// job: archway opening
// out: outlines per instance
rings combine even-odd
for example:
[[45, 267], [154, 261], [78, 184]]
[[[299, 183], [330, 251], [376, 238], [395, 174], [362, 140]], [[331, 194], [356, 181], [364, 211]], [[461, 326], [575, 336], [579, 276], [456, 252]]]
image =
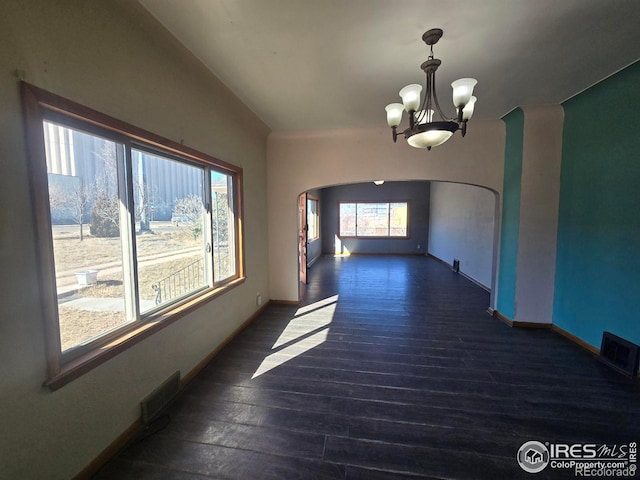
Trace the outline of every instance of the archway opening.
[[[490, 293], [489, 308], [495, 308], [496, 279], [500, 213], [498, 193], [483, 186], [435, 180], [412, 180], [408, 181], [392, 181], [377, 185], [370, 182], [325, 186], [303, 192], [307, 199], [305, 215], [315, 215], [311, 220], [314, 237], [299, 243], [299, 272], [311, 268], [321, 255], [335, 255], [346, 256], [354, 254], [405, 255], [427, 255], [447, 264]], [[302, 217], [299, 196], [298, 239], [305, 228], [305, 221]], [[299, 273], [299, 299], [304, 294], [306, 279]], [[314, 207], [310, 208], [309, 199], [313, 199]], [[300, 254], [304, 248], [305, 255]]]

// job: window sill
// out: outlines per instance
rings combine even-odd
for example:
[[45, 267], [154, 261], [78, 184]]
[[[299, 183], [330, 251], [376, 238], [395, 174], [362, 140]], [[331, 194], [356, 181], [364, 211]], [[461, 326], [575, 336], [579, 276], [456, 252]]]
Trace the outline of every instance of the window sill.
[[244, 283], [246, 277], [240, 277], [183, 303], [158, 313], [140, 322], [135, 328], [126, 330], [120, 335], [114, 338], [110, 338], [106, 343], [97, 346], [61, 365], [60, 372], [44, 381], [44, 385], [54, 391], [76, 379], [148, 337], [230, 290]]

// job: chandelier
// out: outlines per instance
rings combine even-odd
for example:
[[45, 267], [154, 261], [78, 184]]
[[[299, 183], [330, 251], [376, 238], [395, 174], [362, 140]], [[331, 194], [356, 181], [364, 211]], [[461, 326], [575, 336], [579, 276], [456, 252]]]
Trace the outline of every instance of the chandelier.
[[474, 87], [478, 81], [472, 78], [464, 78], [454, 81], [451, 85], [453, 89], [453, 103], [457, 111], [456, 118], [449, 118], [444, 115], [437, 99], [435, 83], [435, 74], [442, 61], [433, 57], [433, 47], [443, 35], [443, 29], [431, 29], [423, 34], [422, 39], [430, 48], [430, 54], [427, 60], [421, 64], [421, 68], [426, 74], [425, 98], [420, 103], [423, 86], [416, 84], [411, 84], [401, 89], [399, 93], [403, 103], [393, 103], [386, 106], [387, 122], [392, 129], [393, 139], [396, 143], [398, 135], [397, 128], [401, 124], [403, 109], [409, 113], [409, 126], [402, 133], [410, 146], [417, 148], [427, 148], [428, 150], [445, 142], [458, 130], [465, 136], [467, 122], [473, 114], [476, 97], [472, 96]]

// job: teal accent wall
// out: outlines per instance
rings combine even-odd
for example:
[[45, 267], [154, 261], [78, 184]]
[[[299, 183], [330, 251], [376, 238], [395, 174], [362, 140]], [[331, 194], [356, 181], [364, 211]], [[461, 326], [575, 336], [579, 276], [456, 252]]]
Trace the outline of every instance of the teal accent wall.
[[564, 103], [565, 117], [563, 140], [557, 254], [553, 323], [595, 347], [600, 347], [602, 332], [606, 330], [640, 345], [640, 116], [640, 61], [618, 73]]
[[519, 232], [523, 142], [524, 116], [522, 109], [518, 108], [502, 118], [506, 125], [506, 139], [502, 207], [501, 231], [499, 259], [497, 308], [502, 314], [511, 319], [515, 318], [515, 298], [517, 257]]

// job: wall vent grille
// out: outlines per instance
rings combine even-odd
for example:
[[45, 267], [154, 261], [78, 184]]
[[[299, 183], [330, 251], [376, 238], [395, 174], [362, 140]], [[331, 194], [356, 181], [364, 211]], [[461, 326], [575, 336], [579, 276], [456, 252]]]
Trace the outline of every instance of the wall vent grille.
[[640, 347], [628, 341], [609, 332], [603, 332], [600, 354], [600, 358], [603, 362], [621, 373], [630, 376], [637, 376], [639, 359]]
[[142, 419], [145, 425], [155, 419], [175, 398], [178, 394], [180, 389], [180, 372], [178, 371], [173, 374], [164, 382], [144, 399], [141, 404]]

